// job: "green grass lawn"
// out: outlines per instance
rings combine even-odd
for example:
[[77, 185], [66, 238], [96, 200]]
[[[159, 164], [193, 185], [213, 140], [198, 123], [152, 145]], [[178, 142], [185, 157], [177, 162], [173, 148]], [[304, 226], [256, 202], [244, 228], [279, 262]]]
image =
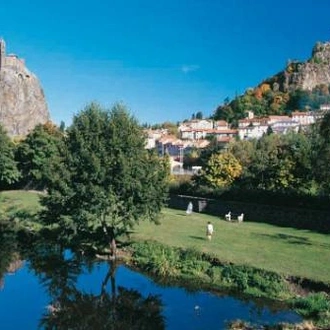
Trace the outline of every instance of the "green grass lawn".
[[[217, 217], [197, 213], [187, 216], [185, 210], [163, 209], [160, 226], [149, 222], [140, 222], [132, 236], [133, 240], [155, 240], [168, 245], [185, 248], [192, 247], [207, 253], [217, 256], [220, 260], [239, 264], [243, 264], [284, 274], [302, 277], [324, 282], [330, 284], [330, 236], [309, 231], [290, 228], [279, 227], [267, 224], [250, 222], [236, 223], [230, 223]], [[211, 242], [206, 239], [206, 225], [209, 220], [213, 223], [215, 231]]]
[[[290, 228], [279, 227], [267, 224], [250, 222], [236, 223], [229, 223], [217, 217], [197, 213], [187, 216], [184, 210], [164, 209], [161, 215], [161, 225], [156, 225], [146, 221], [140, 223], [131, 236], [133, 240], [155, 240], [171, 246], [187, 248], [191, 247], [216, 256], [222, 261], [243, 264], [288, 275], [298, 276], [330, 284], [330, 235], [320, 234], [306, 230], [301, 230]], [[39, 194], [33, 192], [17, 191], [0, 192], [0, 214], [11, 209], [22, 209], [34, 213], [40, 208], [39, 201]], [[206, 240], [206, 225], [209, 220], [213, 223], [215, 231], [212, 241]]]
[[37, 212], [40, 208], [39, 202], [40, 194], [36, 192], [18, 191], [2, 191], [0, 194], [0, 211], [17, 210], [24, 210], [32, 214]]

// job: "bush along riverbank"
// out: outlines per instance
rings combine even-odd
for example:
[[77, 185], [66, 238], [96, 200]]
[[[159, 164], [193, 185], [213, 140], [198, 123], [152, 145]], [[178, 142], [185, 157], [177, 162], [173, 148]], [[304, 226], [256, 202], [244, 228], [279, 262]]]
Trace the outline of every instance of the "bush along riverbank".
[[297, 286], [290, 282], [283, 276], [279, 274], [243, 265], [236, 265], [227, 263], [223, 263], [211, 255], [206, 255], [199, 251], [192, 249], [184, 249], [169, 247], [153, 241], [134, 242], [130, 248], [132, 254], [130, 264], [157, 278], [165, 278], [169, 280], [197, 284], [203, 289], [218, 290], [228, 290], [247, 295], [281, 301], [287, 304], [301, 315], [304, 319], [309, 320], [319, 327], [328, 328], [330, 325], [330, 296], [323, 292], [306, 294], [302, 297], [297, 294]]

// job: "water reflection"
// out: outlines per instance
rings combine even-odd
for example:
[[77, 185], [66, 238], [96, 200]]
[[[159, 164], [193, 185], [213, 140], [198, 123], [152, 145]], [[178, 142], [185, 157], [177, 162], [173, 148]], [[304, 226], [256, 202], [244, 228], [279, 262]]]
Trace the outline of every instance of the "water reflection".
[[103, 278], [93, 283], [100, 288], [89, 293], [78, 287], [78, 275], [85, 273], [90, 273], [93, 269], [94, 262], [90, 259], [82, 258], [80, 254], [74, 254], [53, 246], [39, 246], [30, 257], [30, 266], [35, 272], [48, 292], [51, 301], [40, 322], [40, 326], [46, 329], [144, 329], [165, 329], [165, 323], [162, 314], [162, 304], [159, 296], [150, 294], [145, 297], [136, 290], [116, 285], [116, 264], [112, 262], [103, 264], [108, 268]]
[[13, 273], [23, 265], [20, 255], [17, 251], [18, 251], [18, 244], [16, 238], [16, 234], [6, 228], [5, 229], [1, 223], [0, 226], [0, 289], [2, 290], [5, 285], [4, 275], [7, 273]]
[[[300, 321], [299, 317], [279, 304], [272, 304], [265, 307], [265, 300], [252, 301], [246, 298], [201, 292], [192, 287], [185, 289], [177, 285], [158, 284], [141, 274], [122, 265], [117, 266], [112, 263], [96, 261], [78, 253], [73, 253], [56, 244], [39, 243], [22, 250], [13, 237], [0, 235], [0, 277], [5, 279], [5, 287], [0, 293], [0, 309], [1, 329], [119, 329], [156, 329], [225, 329], [227, 322], [238, 319], [261, 324], [280, 322], [291, 322]], [[15, 276], [8, 276], [8, 270], [16, 271]], [[22, 260], [28, 260], [23, 265]]]

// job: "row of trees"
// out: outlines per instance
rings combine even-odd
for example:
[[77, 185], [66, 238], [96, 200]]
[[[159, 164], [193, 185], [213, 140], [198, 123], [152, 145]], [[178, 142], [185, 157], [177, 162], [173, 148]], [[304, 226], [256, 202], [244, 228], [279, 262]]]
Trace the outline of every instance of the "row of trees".
[[166, 198], [169, 172], [168, 164], [153, 153], [145, 149], [145, 137], [142, 129], [122, 105], [115, 105], [111, 110], [105, 109], [96, 104], [91, 104], [73, 118], [73, 123], [65, 132], [50, 123], [38, 126], [23, 140], [14, 144], [2, 129], [0, 133], [1, 154], [0, 165], [0, 183], [2, 189], [15, 186], [32, 189], [47, 189], [47, 194], [42, 198], [43, 211], [40, 219], [46, 224], [56, 224], [60, 234], [71, 242], [77, 241], [80, 245], [82, 240], [97, 241], [109, 246], [115, 252], [115, 238], [119, 235], [127, 232], [138, 222], [145, 219], [156, 221]]
[[[110, 110], [104, 109], [96, 104], [91, 104], [74, 117], [72, 125], [65, 131], [49, 123], [37, 126], [23, 141], [14, 142], [6, 134], [4, 130], [0, 128], [0, 180], [1, 188], [18, 187], [33, 189], [47, 189], [47, 194], [42, 198], [43, 211], [40, 217], [44, 224], [55, 224], [61, 237], [79, 245], [84, 241], [97, 241], [115, 252], [117, 236], [129, 232], [138, 221], [146, 219], [156, 222], [161, 209], [166, 201], [169, 178], [169, 160], [159, 158], [156, 154], [145, 149], [145, 137], [142, 129], [134, 118], [130, 116], [123, 106], [117, 105]], [[226, 149], [214, 143], [200, 154], [195, 151], [191, 156], [197, 165], [202, 165], [203, 171], [192, 179], [193, 187], [212, 189], [235, 187], [275, 192], [296, 192], [307, 195], [330, 195], [330, 173], [328, 169], [330, 158], [330, 113], [309, 131], [284, 135], [269, 134], [258, 140], [244, 141], [235, 141]]]

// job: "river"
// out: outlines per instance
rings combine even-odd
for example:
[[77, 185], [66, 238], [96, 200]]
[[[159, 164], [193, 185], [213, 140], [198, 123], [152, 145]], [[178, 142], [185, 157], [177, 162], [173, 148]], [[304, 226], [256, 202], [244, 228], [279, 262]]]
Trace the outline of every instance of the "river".
[[121, 264], [114, 269], [105, 261], [89, 261], [66, 252], [51, 253], [40, 253], [36, 256], [31, 253], [30, 258], [23, 262], [11, 260], [11, 273], [7, 272], [3, 274], [0, 295], [0, 326], [1, 330], [68, 329], [165, 329], [214, 330], [225, 329], [228, 321], [239, 319], [256, 324], [273, 324], [279, 322], [297, 322], [302, 319], [295, 313], [286, 308], [268, 304], [263, 301], [249, 300], [224, 294], [220, 294], [188, 289], [178, 286], [167, 286], [157, 283], [148, 277]]

